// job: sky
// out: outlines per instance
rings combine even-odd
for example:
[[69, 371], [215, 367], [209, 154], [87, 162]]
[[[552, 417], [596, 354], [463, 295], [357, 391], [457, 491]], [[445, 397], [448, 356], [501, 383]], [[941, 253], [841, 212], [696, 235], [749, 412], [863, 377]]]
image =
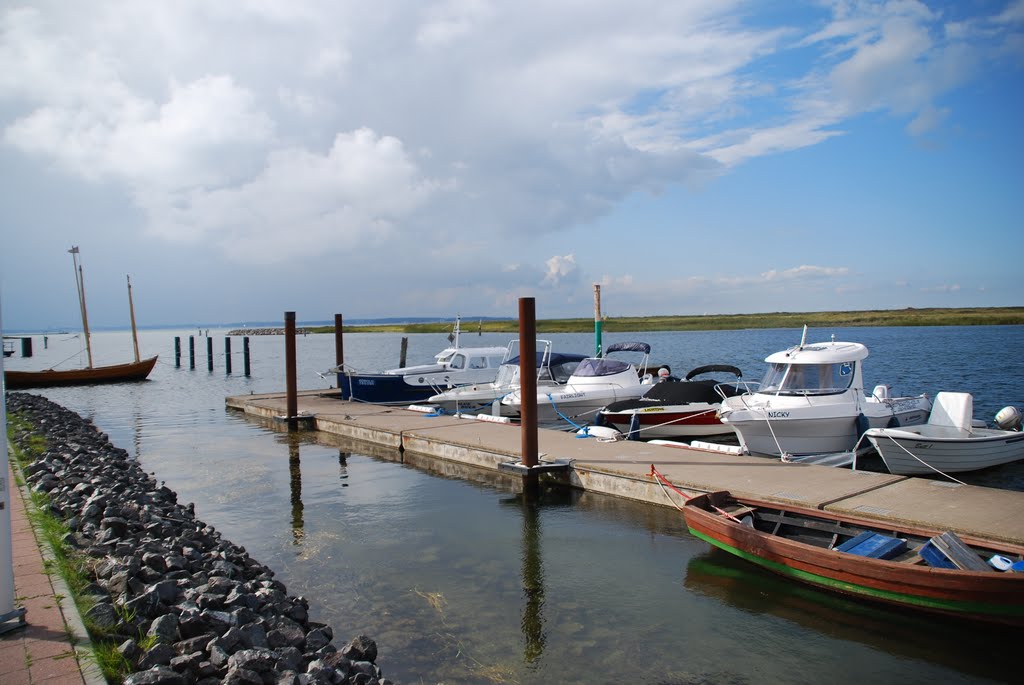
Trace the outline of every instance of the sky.
[[538, 318], [593, 317], [595, 284], [600, 284], [605, 317], [1022, 305], [1021, 239], [1024, 217], [1024, 0], [765, 2], [718, 0], [547, 0], [347, 1], [340, 0], [0, 1], [0, 306], [7, 331], [80, 327], [71, 246], [80, 247], [91, 327], [128, 326], [127, 275], [131, 276], [136, 319], [143, 326], [276, 321], [292, 310], [300, 321], [389, 317], [516, 316], [521, 297], [534, 297]]

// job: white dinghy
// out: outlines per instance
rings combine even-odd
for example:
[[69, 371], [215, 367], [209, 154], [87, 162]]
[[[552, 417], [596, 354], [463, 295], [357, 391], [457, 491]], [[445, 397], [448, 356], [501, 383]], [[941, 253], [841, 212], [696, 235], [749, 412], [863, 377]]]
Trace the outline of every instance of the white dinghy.
[[[997, 428], [977, 427], [973, 418], [973, 397], [970, 393], [952, 392], [938, 392], [928, 422], [917, 426], [894, 428], [873, 428], [866, 431], [865, 436], [881, 457], [890, 472], [898, 475], [942, 474], [978, 470], [1024, 459], [1024, 433], [1020, 432], [1021, 413], [1013, 407], [1007, 407], [996, 415]], [[1012, 430], [1000, 429], [1015, 426]]]

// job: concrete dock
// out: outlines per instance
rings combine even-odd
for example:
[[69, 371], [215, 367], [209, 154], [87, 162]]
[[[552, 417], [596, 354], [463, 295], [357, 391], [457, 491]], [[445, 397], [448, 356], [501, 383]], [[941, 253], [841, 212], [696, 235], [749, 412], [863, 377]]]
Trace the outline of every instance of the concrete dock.
[[[760, 457], [739, 456], [705, 450], [663, 446], [633, 441], [604, 442], [559, 431], [539, 429], [540, 462], [557, 466], [547, 477], [556, 478], [574, 487], [661, 506], [682, 505], [680, 496], [672, 500], [650, 474], [652, 465], [678, 488], [691, 492], [727, 490], [738, 496], [768, 500], [903, 524], [909, 524], [1024, 545], [1024, 493], [919, 478], [806, 464], [793, 464]], [[498, 472], [521, 460], [521, 434], [518, 426], [339, 400], [336, 391], [300, 391], [297, 404], [303, 427], [356, 440], [371, 449], [383, 448]], [[228, 397], [226, 406], [263, 419], [275, 420], [287, 414], [285, 393]]]

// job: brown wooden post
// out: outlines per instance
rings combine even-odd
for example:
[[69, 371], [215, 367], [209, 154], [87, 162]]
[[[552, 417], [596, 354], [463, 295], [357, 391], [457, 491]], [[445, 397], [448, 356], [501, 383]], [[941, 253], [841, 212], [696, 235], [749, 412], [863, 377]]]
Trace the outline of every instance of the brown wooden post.
[[[519, 301], [520, 394], [521, 398], [520, 414], [522, 455], [521, 462], [526, 468], [538, 466], [537, 388], [535, 299], [530, 297], [521, 297]], [[524, 476], [524, 491], [528, 493], [537, 489], [537, 473], [531, 472]]]
[[408, 338], [406, 337], [401, 338], [400, 353], [399, 368], [405, 368], [406, 364], [408, 344]]
[[344, 363], [343, 329], [343, 319], [341, 314], [335, 314], [334, 318], [335, 326], [335, 341], [336, 365], [340, 370]]
[[295, 430], [298, 426], [296, 354], [296, 327], [295, 312], [285, 312], [285, 345], [286, 367], [287, 421], [289, 430]]

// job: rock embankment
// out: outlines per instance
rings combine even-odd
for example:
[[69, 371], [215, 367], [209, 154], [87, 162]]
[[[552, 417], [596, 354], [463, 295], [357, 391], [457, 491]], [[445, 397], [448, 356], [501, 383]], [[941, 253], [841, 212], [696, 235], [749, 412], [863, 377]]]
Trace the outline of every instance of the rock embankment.
[[65, 542], [87, 558], [95, 582], [85, 591], [96, 600], [86, 616], [119, 642], [119, 650], [133, 670], [123, 682], [127, 685], [172, 685], [224, 683], [234, 685], [389, 685], [376, 664], [377, 646], [372, 639], [359, 635], [337, 650], [331, 627], [309, 620], [307, 599], [289, 595], [274, 573], [194, 516], [194, 505], [179, 505], [175, 493], [155, 480], [124, 450], [113, 446], [89, 421], [43, 397], [22, 393], [8, 394], [8, 410], [32, 422], [35, 430], [14, 435], [14, 443], [23, 446], [33, 434], [45, 437], [48, 448], [23, 470], [30, 489], [48, 495], [51, 512], [66, 522], [70, 531]]

